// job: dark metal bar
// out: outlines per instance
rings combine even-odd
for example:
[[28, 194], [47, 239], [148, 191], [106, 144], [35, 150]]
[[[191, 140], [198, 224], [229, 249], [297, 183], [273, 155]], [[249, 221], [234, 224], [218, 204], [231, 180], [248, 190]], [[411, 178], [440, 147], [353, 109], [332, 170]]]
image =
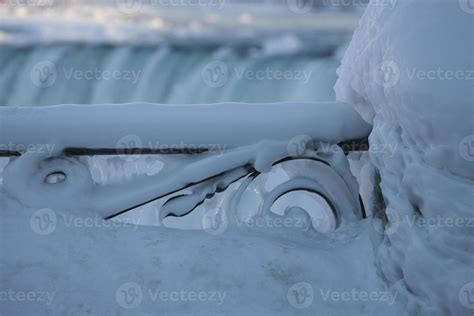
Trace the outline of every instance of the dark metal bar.
[[[158, 154], [162, 155], [173, 154], [198, 154], [207, 152], [210, 150], [206, 148], [162, 148], [158, 149], [142, 148], [129, 148], [125, 149], [107, 148], [97, 148], [93, 149], [89, 148], [67, 148], [63, 151], [66, 155], [77, 156], [111, 155], [149, 155]], [[338, 143], [338, 146], [341, 147], [345, 154], [355, 151], [369, 151], [369, 143], [368, 138], [361, 139], [349, 140]], [[0, 150], [0, 157], [20, 156], [22, 154], [16, 151]]]

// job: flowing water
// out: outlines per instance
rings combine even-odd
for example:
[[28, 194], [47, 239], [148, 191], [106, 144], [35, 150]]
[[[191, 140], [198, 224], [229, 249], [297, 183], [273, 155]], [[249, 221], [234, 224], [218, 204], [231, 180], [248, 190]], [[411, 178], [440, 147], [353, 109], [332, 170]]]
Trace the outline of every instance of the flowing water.
[[272, 54], [257, 48], [206, 47], [194, 49], [165, 45], [151, 46], [80, 44], [52, 44], [23, 47], [4, 45], [0, 47], [0, 59], [3, 65], [0, 74], [0, 105], [5, 106], [35, 106], [72, 103], [85, 104], [133, 102], [137, 101], [174, 104], [189, 103], [238, 102], [315, 101], [330, 101], [334, 99], [333, 85], [336, 79], [335, 70], [340, 62], [332, 51], [300, 52], [280, 54]]

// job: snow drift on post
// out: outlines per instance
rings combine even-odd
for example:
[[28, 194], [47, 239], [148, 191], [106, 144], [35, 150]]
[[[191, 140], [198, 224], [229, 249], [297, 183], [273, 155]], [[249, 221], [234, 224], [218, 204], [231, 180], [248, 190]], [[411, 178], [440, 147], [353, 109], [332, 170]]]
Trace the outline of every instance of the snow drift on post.
[[384, 232], [385, 239], [379, 249], [380, 268], [388, 282], [403, 295], [409, 313], [421, 315], [467, 315], [474, 306], [468, 304], [466, 288], [474, 279], [474, 227], [473, 222], [474, 198], [474, 60], [473, 56], [474, 16], [467, 9], [468, 1], [437, 1], [399, 0], [393, 8], [378, 0], [368, 6], [338, 71], [339, 79], [335, 87], [338, 100], [352, 104], [366, 120], [375, 126], [369, 138], [371, 160], [380, 173], [383, 197], [386, 204], [385, 215], [388, 219]]

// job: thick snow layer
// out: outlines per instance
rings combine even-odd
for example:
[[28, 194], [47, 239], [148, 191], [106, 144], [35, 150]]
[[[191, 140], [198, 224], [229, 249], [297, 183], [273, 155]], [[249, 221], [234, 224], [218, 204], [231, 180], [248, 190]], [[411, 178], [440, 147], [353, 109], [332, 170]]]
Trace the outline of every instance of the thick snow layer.
[[304, 315], [324, 314], [345, 315], [403, 315], [398, 300], [398, 293], [388, 290], [377, 274], [375, 254], [371, 245], [373, 238], [369, 221], [364, 221], [359, 225], [342, 227], [338, 232], [323, 235], [286, 228], [274, 228], [242, 227], [236, 230], [221, 231], [220, 234], [131, 225], [117, 222], [113, 223], [90, 217], [76, 216], [58, 211], [25, 208], [0, 191], [0, 204], [2, 212], [0, 248], [2, 253], [0, 258], [2, 287], [2, 313], [9, 315], [30, 314], [153, 315], [159, 314], [172, 315], [291, 315], [296, 313]]
[[339, 79], [335, 88], [338, 100], [352, 104], [374, 128], [370, 138], [370, 158], [380, 174], [383, 199], [386, 204], [385, 214], [388, 218], [383, 231], [384, 241], [378, 249], [378, 258], [381, 270], [391, 287], [400, 291], [410, 314], [425, 315], [468, 315], [472, 313], [474, 294], [474, 165], [474, 17], [468, 1], [428, 1], [400, 0], [393, 9], [376, 0], [366, 11], [338, 71]]
[[[265, 140], [272, 141], [289, 141], [296, 136], [307, 135], [313, 139], [336, 144], [345, 140], [365, 138], [370, 131], [370, 127], [349, 105], [342, 103], [276, 103], [270, 104], [246, 103], [234, 103], [191, 105], [166, 105], [139, 103], [127, 104], [97, 105], [67, 105], [40, 107], [0, 107], [0, 144], [6, 144], [13, 148], [27, 148], [30, 144], [54, 146], [54, 151], [59, 152], [65, 148], [85, 148], [94, 149], [109, 148], [119, 150], [128, 148], [129, 144], [120, 138], [127, 136], [136, 136], [135, 147], [142, 148], [161, 149], [168, 148], [175, 149], [209, 147], [213, 145], [220, 151], [233, 149], [242, 146], [252, 145]], [[103, 126], [108, 121], [116, 123]], [[58, 138], [58, 132], [63, 133]]]

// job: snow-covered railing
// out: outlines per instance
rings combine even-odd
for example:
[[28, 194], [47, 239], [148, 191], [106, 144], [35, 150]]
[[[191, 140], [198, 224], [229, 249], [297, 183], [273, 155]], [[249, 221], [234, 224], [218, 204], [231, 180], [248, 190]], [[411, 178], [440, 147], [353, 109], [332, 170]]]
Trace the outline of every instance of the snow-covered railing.
[[[351, 144], [354, 150], [367, 138], [370, 128], [349, 105], [341, 103], [316, 103], [240, 104], [234, 103], [203, 105], [166, 105], [136, 103], [107, 105], [67, 105], [40, 107], [0, 107], [0, 154], [13, 157], [4, 171], [4, 186], [9, 193], [27, 206], [57, 208], [73, 211], [78, 205], [108, 219], [150, 202], [188, 188], [191, 193], [171, 197], [162, 207], [160, 216], [183, 216], [217, 191], [224, 190], [233, 182], [246, 177], [229, 205], [234, 213], [239, 213], [239, 200], [243, 199], [252, 182], [262, 174], [269, 174], [277, 166], [284, 168], [289, 176], [275, 184], [255, 210], [254, 215], [269, 211], [272, 205], [290, 192], [303, 192], [319, 195], [330, 205], [337, 221], [358, 219], [363, 216], [363, 207], [360, 203], [357, 183], [351, 173], [344, 153], [351, 150], [345, 146]], [[186, 158], [152, 176], [137, 177], [127, 183], [100, 185], [94, 182], [87, 167], [78, 160], [77, 155], [98, 155], [103, 154], [154, 154], [187, 156]], [[288, 202], [298, 208], [298, 201], [294, 199]], [[344, 144], [344, 151], [337, 144]]]

